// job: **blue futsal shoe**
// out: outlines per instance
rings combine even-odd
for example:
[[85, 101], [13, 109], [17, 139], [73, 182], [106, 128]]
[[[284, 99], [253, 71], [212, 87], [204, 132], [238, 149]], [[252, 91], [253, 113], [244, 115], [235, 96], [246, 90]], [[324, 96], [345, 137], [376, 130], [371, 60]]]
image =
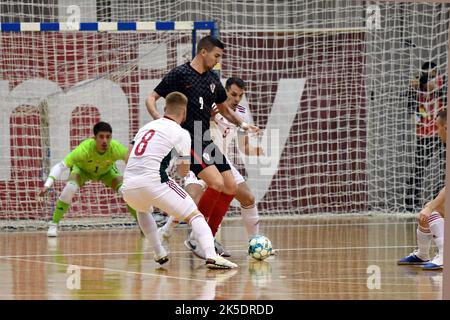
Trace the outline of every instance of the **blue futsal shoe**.
[[397, 262], [398, 265], [421, 265], [425, 264], [429, 262], [429, 259], [425, 259], [425, 260], [417, 256], [418, 251], [416, 250], [407, 256], [403, 258], [398, 261]]
[[427, 271], [438, 271], [443, 270], [443, 257], [439, 255], [435, 255], [437, 256], [430, 262], [423, 265], [422, 270]]

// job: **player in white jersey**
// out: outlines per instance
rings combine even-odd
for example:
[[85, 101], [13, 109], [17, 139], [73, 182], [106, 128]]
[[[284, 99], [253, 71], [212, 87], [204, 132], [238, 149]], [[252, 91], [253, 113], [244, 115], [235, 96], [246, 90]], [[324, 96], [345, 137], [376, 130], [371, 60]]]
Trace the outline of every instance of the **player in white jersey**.
[[140, 129], [133, 141], [133, 146], [129, 151], [129, 158], [124, 172], [123, 193], [124, 200], [137, 211], [138, 222], [142, 230], [154, 248], [155, 254], [155, 261], [162, 264], [168, 261], [167, 252], [162, 246], [158, 236], [156, 223], [149, 211], [155, 206], [181, 221], [185, 221], [190, 224], [196, 240], [206, 255], [206, 264], [208, 268], [233, 268], [238, 266], [216, 254], [214, 247], [214, 238], [203, 216], [192, 199], [176, 182], [169, 178], [166, 171], [171, 159], [174, 155], [178, 155], [178, 172], [182, 177], [188, 173], [190, 164], [191, 139], [188, 132], [179, 125], [186, 119], [186, 112], [187, 100], [186, 96], [178, 92], [167, 94], [164, 118], [152, 121]]
[[[260, 147], [255, 147], [250, 145], [248, 135], [240, 132], [238, 127], [227, 120], [221, 114], [216, 113], [212, 119], [211, 124], [211, 136], [214, 142], [226, 157], [237, 185], [237, 191], [235, 198], [240, 202], [242, 219], [248, 235], [250, 237], [259, 233], [259, 217], [254, 195], [249, 188], [245, 180], [229, 159], [227, 155], [230, 143], [237, 137], [240, 149], [247, 155], [263, 155], [265, 151]], [[227, 103], [236, 113], [241, 119], [247, 123], [251, 122], [250, 116], [247, 109], [239, 104], [245, 92], [245, 84], [243, 80], [236, 77], [232, 77], [227, 80], [225, 87], [228, 99]], [[184, 181], [185, 190], [190, 194], [192, 198], [197, 202], [206, 187], [205, 181], [197, 179], [193, 172], [189, 172]], [[169, 218], [168, 222], [159, 231], [162, 242], [166, 245], [170, 236], [171, 230], [176, 224], [173, 218]], [[214, 237], [223, 218], [223, 216], [212, 216], [207, 220]], [[216, 252], [224, 256], [231, 256], [219, 242], [215, 241]], [[196, 255], [202, 257], [202, 253], [195, 249], [196, 247], [192, 240], [188, 240], [187, 246], [191, 248]]]

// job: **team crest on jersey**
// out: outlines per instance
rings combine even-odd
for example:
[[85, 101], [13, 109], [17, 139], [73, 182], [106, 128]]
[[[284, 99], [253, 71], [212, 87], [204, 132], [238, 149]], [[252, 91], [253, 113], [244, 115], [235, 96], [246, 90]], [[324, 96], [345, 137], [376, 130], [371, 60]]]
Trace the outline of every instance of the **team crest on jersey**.
[[215, 89], [215, 87], [216, 87], [214, 83], [212, 83], [211, 85], [210, 83], [210, 88], [212, 93], [214, 93]]
[[210, 160], [210, 155], [209, 154], [205, 152], [204, 154], [203, 152], [203, 158], [209, 162]]

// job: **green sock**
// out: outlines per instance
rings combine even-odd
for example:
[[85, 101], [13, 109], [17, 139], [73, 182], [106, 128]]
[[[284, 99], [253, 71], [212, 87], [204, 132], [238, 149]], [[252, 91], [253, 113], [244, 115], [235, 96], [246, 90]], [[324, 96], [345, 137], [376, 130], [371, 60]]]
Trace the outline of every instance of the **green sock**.
[[127, 206], [126, 204], [128, 210], [132, 216], [133, 216], [136, 221], [137, 221], [137, 215], [136, 210], [131, 207], [127, 204]]
[[54, 212], [52, 222], [58, 224], [68, 210], [70, 206], [70, 205], [58, 199], [56, 203], [56, 207]]

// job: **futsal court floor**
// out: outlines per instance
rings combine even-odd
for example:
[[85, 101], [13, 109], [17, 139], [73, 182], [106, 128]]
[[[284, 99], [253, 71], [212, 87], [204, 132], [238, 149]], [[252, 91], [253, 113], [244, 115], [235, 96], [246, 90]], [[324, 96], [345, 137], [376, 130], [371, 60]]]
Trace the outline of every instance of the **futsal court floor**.
[[270, 238], [277, 254], [264, 261], [256, 261], [246, 255], [246, 233], [239, 218], [227, 219], [223, 224], [218, 238], [232, 254], [231, 260], [240, 266], [236, 270], [208, 270], [203, 262], [184, 247], [183, 242], [187, 233], [186, 226], [178, 226], [170, 240], [171, 250], [170, 261], [161, 267], [154, 262], [152, 250], [136, 229], [89, 230], [81, 231], [61, 231], [59, 238], [47, 238], [45, 231], [33, 232], [0, 232], [0, 299], [156, 299], [175, 300], [216, 299], [249, 300], [306, 299], [403, 299], [426, 300], [441, 299], [442, 272], [426, 272], [417, 267], [396, 265], [396, 261], [415, 249], [415, 221], [410, 217], [386, 216], [334, 216], [264, 219], [261, 224], [261, 233]]

